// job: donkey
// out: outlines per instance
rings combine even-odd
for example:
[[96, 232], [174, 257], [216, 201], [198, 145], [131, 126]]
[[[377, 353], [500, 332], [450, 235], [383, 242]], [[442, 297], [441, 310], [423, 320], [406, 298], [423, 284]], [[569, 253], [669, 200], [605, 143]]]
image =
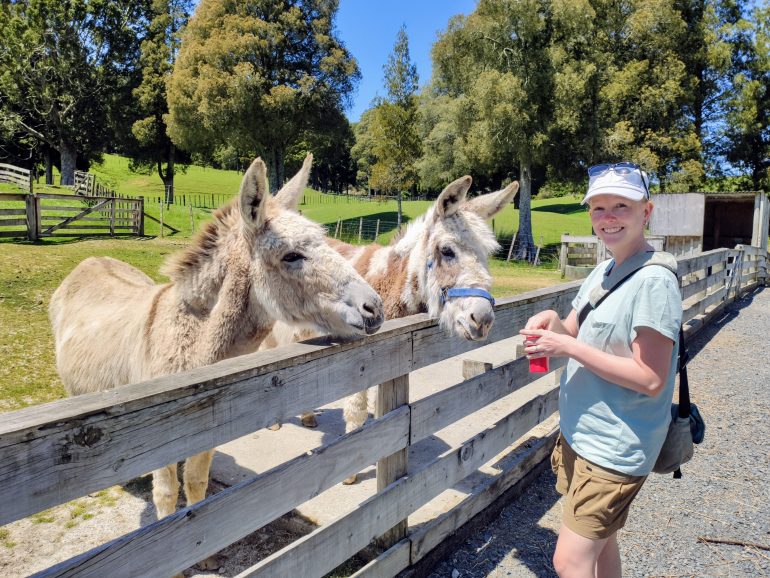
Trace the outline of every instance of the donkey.
[[[345, 337], [375, 333], [384, 321], [382, 300], [345, 259], [327, 244], [322, 227], [294, 211], [309, 177], [312, 155], [308, 155], [301, 170], [274, 197], [270, 196], [264, 161], [256, 158], [244, 176], [238, 197], [218, 210], [189, 247], [171, 258], [162, 269], [172, 281], [158, 286], [147, 275], [120, 261], [106, 257], [85, 259], [65, 279], [52, 296], [49, 309], [55, 340], [57, 368], [70, 396], [104, 390], [205, 365], [256, 350], [277, 319], [291, 324], [310, 324], [319, 331]], [[188, 506], [205, 498], [213, 449], [186, 459], [183, 475], [184, 489]], [[153, 471], [153, 499], [159, 519], [175, 511], [179, 489], [176, 463]]]
[[[408, 226], [404, 234], [387, 246], [375, 244], [357, 246], [330, 239], [328, 243], [349, 260], [383, 299], [386, 318], [391, 319], [424, 312], [439, 320], [440, 325], [460, 337], [473, 341], [485, 339], [494, 320], [494, 300], [489, 292], [492, 280], [488, 270], [487, 257], [499, 247], [493, 232], [485, 222], [512, 202], [520, 185], [515, 181], [502, 190], [465, 200], [472, 181], [469, 175], [449, 183], [426, 213]], [[348, 397], [343, 412], [347, 433], [363, 425], [368, 416], [367, 390]], [[260, 347], [264, 349], [311, 337], [314, 333], [278, 322]], [[304, 413], [301, 422], [308, 427], [316, 427], [314, 413]], [[354, 483], [354, 476], [344, 483]]]

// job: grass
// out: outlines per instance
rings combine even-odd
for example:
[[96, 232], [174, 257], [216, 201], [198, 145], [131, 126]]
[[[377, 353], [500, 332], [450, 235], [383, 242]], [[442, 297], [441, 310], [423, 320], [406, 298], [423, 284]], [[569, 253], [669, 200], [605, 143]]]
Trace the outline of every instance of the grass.
[[[66, 275], [82, 260], [91, 255], [108, 255], [126, 262], [145, 272], [158, 282], [164, 281], [157, 270], [169, 254], [184, 247], [202, 222], [210, 218], [212, 209], [192, 208], [192, 221], [189, 207], [174, 205], [163, 208], [163, 220], [180, 232], [160, 238], [160, 225], [149, 219], [145, 220], [146, 238], [98, 239], [75, 240], [66, 238], [47, 239], [35, 244], [24, 242], [0, 242], [0, 355], [4, 362], [0, 366], [0, 413], [61, 398], [66, 394], [56, 372], [53, 341], [47, 314], [49, 298]], [[353, 197], [326, 195], [307, 189], [300, 209], [304, 215], [334, 230], [337, 220], [365, 218], [370, 225], [381, 219], [381, 233], [377, 242], [387, 243], [394, 234], [396, 215], [396, 201], [362, 201]], [[546, 246], [558, 244], [562, 233], [590, 234], [590, 224], [583, 210], [574, 199], [533, 200], [532, 218], [535, 241]], [[492, 292], [498, 298], [561, 283], [562, 279], [552, 262], [540, 267], [494, 259], [489, 262], [494, 281]], [[127, 195], [156, 195], [162, 193], [162, 184], [157, 176], [138, 175], [129, 171], [128, 160], [106, 154], [104, 164], [93, 168], [102, 182]], [[178, 176], [177, 193], [213, 192], [237, 194], [241, 177], [237, 172], [191, 167], [187, 174]], [[499, 237], [509, 236], [518, 226], [518, 211], [511, 205], [496, 216], [493, 223]], [[424, 213], [432, 202], [425, 201], [404, 201], [403, 206], [405, 223]], [[150, 215], [160, 220], [161, 205], [149, 202], [144, 209]], [[61, 187], [36, 187], [37, 191], [43, 190], [61, 192], [69, 190]], [[1, 186], [0, 192], [17, 192]]]

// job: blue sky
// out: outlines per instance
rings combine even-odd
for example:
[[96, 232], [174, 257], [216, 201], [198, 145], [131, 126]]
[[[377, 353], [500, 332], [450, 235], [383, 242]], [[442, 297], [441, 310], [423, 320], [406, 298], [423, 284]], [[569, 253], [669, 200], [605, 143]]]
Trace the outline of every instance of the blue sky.
[[421, 87], [429, 82], [431, 74], [430, 50], [439, 33], [445, 30], [451, 16], [458, 14], [470, 14], [475, 8], [477, 0], [340, 0], [336, 23], [338, 36], [358, 62], [362, 77], [357, 92], [352, 96], [353, 104], [347, 115], [350, 121], [358, 121], [361, 115], [369, 106], [374, 96], [385, 96], [382, 68], [393, 49], [399, 28], [405, 23], [409, 41], [410, 57], [417, 67]]

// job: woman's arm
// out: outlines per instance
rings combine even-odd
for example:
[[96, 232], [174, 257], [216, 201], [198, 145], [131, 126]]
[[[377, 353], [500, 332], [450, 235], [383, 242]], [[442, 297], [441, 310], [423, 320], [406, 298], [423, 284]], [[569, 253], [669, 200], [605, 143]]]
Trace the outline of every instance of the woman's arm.
[[[525, 350], [530, 358], [557, 356], [567, 356], [581, 363], [585, 368], [606, 380], [640, 393], [652, 396], [658, 395], [664, 388], [670, 367], [671, 355], [674, 345], [672, 340], [655, 330], [647, 327], [640, 327], [637, 331], [637, 335], [631, 345], [632, 357], [628, 358], [614, 355], [598, 349], [576, 339], [566, 332], [543, 329], [526, 329], [521, 331], [527, 340]], [[568, 330], [570, 318], [575, 312], [573, 311], [562, 326]]]

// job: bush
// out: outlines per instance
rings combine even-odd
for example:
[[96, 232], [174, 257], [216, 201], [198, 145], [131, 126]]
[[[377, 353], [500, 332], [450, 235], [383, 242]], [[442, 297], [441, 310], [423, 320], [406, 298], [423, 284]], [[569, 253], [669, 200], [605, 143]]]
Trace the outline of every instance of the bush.
[[584, 183], [577, 183], [566, 181], [554, 180], [550, 180], [538, 190], [537, 198], [542, 199], [570, 196], [583, 196], [586, 187]]

